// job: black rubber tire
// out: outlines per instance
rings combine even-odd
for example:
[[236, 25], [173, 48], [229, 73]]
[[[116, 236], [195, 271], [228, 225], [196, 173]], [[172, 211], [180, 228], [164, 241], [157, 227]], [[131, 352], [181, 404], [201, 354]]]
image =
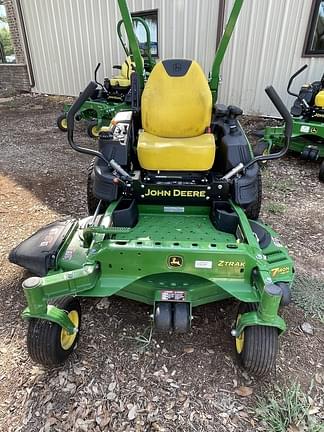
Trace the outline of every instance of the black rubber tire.
[[257, 220], [259, 217], [261, 209], [262, 201], [262, 178], [261, 171], [259, 168], [257, 178], [257, 196], [256, 200], [245, 209], [246, 216], [250, 219], [253, 220]]
[[264, 155], [266, 150], [268, 149], [269, 145], [265, 141], [261, 140], [256, 144], [256, 145], [253, 150], [254, 156], [259, 156]]
[[57, 125], [60, 130], [64, 132], [67, 132], [67, 124], [65, 127], [63, 124], [64, 119], [66, 123], [66, 121], [67, 117], [65, 113], [63, 114], [61, 114], [57, 119]]
[[173, 318], [173, 327], [175, 332], [180, 333], [185, 333], [190, 330], [191, 325], [190, 312], [190, 307], [188, 303], [175, 303], [174, 305]]
[[282, 297], [280, 303], [280, 307], [284, 307], [289, 305], [292, 301], [292, 297], [291, 290], [289, 284], [290, 283], [283, 282], [279, 282], [275, 284], [281, 287], [282, 293]]
[[255, 129], [257, 130], [253, 130], [252, 133], [253, 135], [257, 137], [262, 138], [264, 137], [265, 129]]
[[172, 304], [169, 302], [157, 302], [155, 306], [154, 316], [154, 320], [155, 326], [158, 331], [168, 331], [172, 330]]
[[[89, 216], [94, 214], [96, 210], [100, 200], [94, 196], [94, 166], [96, 158], [93, 158], [90, 163], [89, 167], [88, 168], [87, 189], [87, 204], [88, 212]], [[103, 212], [105, 207], [107, 207], [108, 203], [106, 202], [102, 202], [99, 212]]]
[[324, 182], [324, 159], [321, 163], [319, 173], [319, 180], [322, 182]]
[[[251, 375], [261, 377], [269, 374], [275, 367], [278, 348], [278, 329], [274, 327], [256, 325], [244, 328], [244, 344], [241, 353], [236, 352], [240, 365], [250, 373]], [[257, 310], [257, 304], [245, 303], [241, 303], [239, 307], [238, 315], [248, 312]]]
[[89, 137], [96, 139], [98, 139], [99, 135], [100, 134], [94, 133], [94, 129], [95, 129], [97, 125], [97, 121], [95, 120], [91, 121], [90, 121], [87, 128], [87, 133]]
[[[63, 349], [61, 345], [61, 334], [62, 328], [57, 324], [44, 319], [32, 318], [29, 322], [27, 337], [27, 347], [29, 355], [33, 361], [34, 361], [45, 366], [55, 366], [64, 362], [74, 350], [78, 341], [80, 331], [76, 335], [76, 337], [72, 345], [69, 349]], [[79, 300], [77, 298], [67, 297], [62, 297], [50, 302], [59, 308], [64, 310], [68, 313], [73, 310], [77, 311], [79, 318], [79, 330], [80, 330], [81, 320], [81, 309]]]

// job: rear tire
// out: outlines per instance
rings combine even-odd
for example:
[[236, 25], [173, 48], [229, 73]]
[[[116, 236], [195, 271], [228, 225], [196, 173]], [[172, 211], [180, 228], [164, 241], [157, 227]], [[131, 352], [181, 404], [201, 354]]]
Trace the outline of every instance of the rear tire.
[[267, 152], [269, 145], [264, 141], [260, 140], [256, 145], [253, 150], [254, 156], [263, 156], [267, 154], [268, 154], [268, 150]]
[[[239, 363], [245, 369], [252, 375], [262, 377], [269, 374], [274, 369], [278, 350], [278, 329], [274, 327], [256, 325], [254, 326], [246, 327], [242, 333], [238, 338], [235, 338], [235, 348]], [[241, 303], [239, 309], [237, 317], [237, 321], [243, 313], [254, 311], [257, 309], [257, 305], [249, 303]]]
[[[29, 322], [27, 337], [27, 347], [30, 358], [34, 361], [45, 366], [55, 366], [64, 362], [73, 351], [76, 346], [79, 336], [79, 331], [73, 335], [69, 335], [61, 326], [53, 322], [44, 319], [32, 318]], [[80, 330], [81, 320], [81, 308], [78, 298], [62, 297], [53, 301], [50, 303], [61, 309], [65, 310], [76, 327]]]
[[63, 114], [61, 114], [57, 119], [57, 125], [60, 130], [64, 132], [67, 132], [67, 117], [65, 113]]
[[257, 181], [257, 196], [256, 200], [245, 209], [246, 216], [250, 219], [253, 220], [257, 220], [259, 217], [261, 209], [262, 201], [262, 178], [260, 169], [258, 170]]
[[323, 160], [320, 166], [319, 175], [319, 180], [322, 182], [324, 182], [324, 160]]
[[[99, 199], [95, 197], [94, 192], [94, 166], [96, 158], [93, 158], [88, 168], [87, 190], [87, 202], [88, 214], [92, 216], [95, 212], [100, 201]], [[99, 213], [100, 212], [102, 212], [107, 205], [109, 203], [105, 202], [102, 202]]]

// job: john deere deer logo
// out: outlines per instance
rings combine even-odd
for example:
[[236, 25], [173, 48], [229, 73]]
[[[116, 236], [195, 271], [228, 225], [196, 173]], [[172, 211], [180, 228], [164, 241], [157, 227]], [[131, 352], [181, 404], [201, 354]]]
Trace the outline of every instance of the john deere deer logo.
[[179, 267], [177, 268], [182, 267], [183, 263], [183, 258], [180, 256], [170, 256], [168, 259], [168, 266], [174, 268]]

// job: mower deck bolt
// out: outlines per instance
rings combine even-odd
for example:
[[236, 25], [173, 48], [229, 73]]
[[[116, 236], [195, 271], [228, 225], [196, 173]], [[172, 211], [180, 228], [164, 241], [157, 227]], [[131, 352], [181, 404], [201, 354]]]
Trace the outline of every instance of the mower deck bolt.
[[238, 331], [237, 333], [236, 329], [232, 329], [231, 331], [231, 335], [234, 337], [237, 337], [238, 335]]
[[220, 190], [224, 187], [220, 184], [218, 186], [219, 191]]

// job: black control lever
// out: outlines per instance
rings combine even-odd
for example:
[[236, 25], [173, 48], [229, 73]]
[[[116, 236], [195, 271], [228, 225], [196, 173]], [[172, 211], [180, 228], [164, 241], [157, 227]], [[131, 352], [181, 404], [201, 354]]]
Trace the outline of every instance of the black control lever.
[[100, 67], [101, 63], [99, 62], [96, 67], [94, 73], [94, 80], [98, 85], [102, 85], [98, 82], [97, 78], [97, 74], [98, 70]]
[[68, 112], [67, 117], [67, 129], [68, 141], [71, 147], [78, 152], [98, 157], [105, 162], [109, 166], [119, 173], [120, 176], [126, 180], [132, 180], [132, 177], [121, 167], [113, 160], [110, 161], [105, 158], [101, 152], [91, 149], [82, 147], [75, 143], [73, 138], [74, 128], [74, 124], [75, 116], [83, 104], [85, 102], [93, 95], [98, 85], [94, 81], [90, 81], [90, 82], [83, 92], [81, 93]]
[[288, 83], [287, 90], [288, 94], [289, 94], [298, 98], [299, 99], [300, 99], [299, 95], [292, 92], [290, 90], [291, 85], [295, 78], [307, 68], [308, 66], [309, 65], [305, 64], [296, 72], [291, 76]]
[[96, 67], [95, 71], [94, 72], [94, 80], [97, 84], [98, 85], [101, 87], [104, 92], [105, 93], [107, 94], [108, 92], [104, 85], [100, 83], [97, 79], [97, 73], [101, 65], [101, 63], [99, 62]]
[[287, 153], [289, 147], [293, 124], [292, 118], [288, 110], [279, 96], [273, 86], [269, 86], [264, 90], [284, 120], [285, 122], [284, 137], [285, 135], [285, 144], [281, 151], [271, 154], [267, 155], [263, 155], [255, 157], [244, 166], [241, 162], [222, 178], [229, 180], [237, 174], [245, 170], [255, 163], [261, 161], [277, 159], [283, 156]]
[[292, 133], [293, 123], [291, 115], [283, 102], [276, 91], [273, 86], [269, 86], [264, 90], [284, 120], [285, 122], [284, 137], [285, 135], [285, 144], [283, 148], [278, 152], [267, 155], [258, 156], [253, 159], [244, 166], [244, 169], [246, 169], [250, 166], [256, 162], [261, 161], [272, 160], [277, 159], [283, 157], [287, 153], [289, 146]]

